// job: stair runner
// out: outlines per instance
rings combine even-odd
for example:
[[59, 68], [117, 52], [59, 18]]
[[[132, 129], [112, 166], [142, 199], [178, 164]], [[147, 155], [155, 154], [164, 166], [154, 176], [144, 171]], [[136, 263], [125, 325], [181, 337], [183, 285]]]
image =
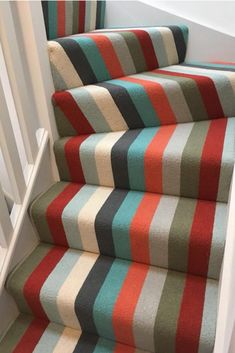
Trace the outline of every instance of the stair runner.
[[90, 353], [142, 353], [212, 353], [215, 337], [218, 285], [225, 239], [227, 203], [235, 153], [235, 65], [231, 63], [185, 63], [187, 28], [183, 26], [104, 30], [54, 39], [48, 42], [49, 55], [56, 92], [53, 97], [56, 119], [61, 138], [55, 142], [55, 153], [61, 180], [34, 201], [30, 211], [41, 241], [35, 250], [8, 276], [7, 287], [22, 313], [12, 326], [0, 344], [0, 351], [4, 353]]

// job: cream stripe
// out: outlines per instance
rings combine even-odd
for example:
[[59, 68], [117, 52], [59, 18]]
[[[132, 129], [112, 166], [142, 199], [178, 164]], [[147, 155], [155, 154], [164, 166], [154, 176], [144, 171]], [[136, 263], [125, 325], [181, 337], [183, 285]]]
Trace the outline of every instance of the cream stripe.
[[49, 41], [48, 44], [49, 59], [56, 68], [60, 74], [60, 75], [68, 87], [71, 88], [79, 86], [82, 86], [83, 84], [72, 64], [64, 50], [60, 44], [54, 41]]
[[160, 28], [159, 30], [162, 36], [163, 41], [168, 60], [169, 65], [175, 64], [179, 62], [179, 60], [175, 43], [174, 38], [172, 32], [169, 28]]
[[57, 298], [57, 302], [58, 310], [65, 326], [68, 326], [76, 329], [81, 330], [80, 324], [77, 317], [75, 312], [74, 305], [77, 295], [96, 260], [99, 255], [85, 252], [83, 252], [78, 261], [68, 276], [65, 282], [61, 288], [58, 294]]
[[89, 249], [95, 253], [99, 253], [99, 249], [96, 236], [95, 227], [95, 222], [96, 216], [98, 212], [112, 191], [112, 189], [107, 188], [103, 187], [99, 187], [90, 198], [80, 212], [78, 216], [78, 225], [82, 243], [84, 249]]
[[161, 197], [159, 204], [151, 222], [149, 234], [149, 242], [150, 258], [151, 264], [162, 267], [168, 268], [168, 247], [169, 235], [172, 223], [179, 200], [179, 197], [170, 197], [165, 195]]
[[181, 181], [181, 166], [182, 154], [189, 137], [194, 126], [194, 123], [189, 123], [185, 124], [179, 124], [176, 128], [170, 140], [165, 149], [163, 156], [162, 165], [163, 193], [171, 195], [180, 195]]
[[89, 30], [91, 30], [95, 29], [96, 25], [96, 17], [97, 5], [97, 1], [91, 1], [90, 4], [91, 8], [90, 6], [90, 25]]
[[113, 99], [108, 90], [102, 87], [93, 85], [88, 85], [90, 86], [85, 86], [86, 91], [92, 96], [95, 102], [102, 113], [111, 130], [114, 131], [121, 130], [125, 130], [129, 129], [122, 115], [118, 109]]
[[155, 349], [154, 344], [154, 326], [161, 297], [163, 289], [167, 275], [168, 270], [161, 269], [154, 267], [150, 267], [149, 271], [146, 278], [135, 310], [133, 322], [133, 333], [134, 337], [135, 345], [141, 347], [146, 347], [149, 351], [154, 352]]
[[193, 121], [193, 119], [191, 113], [184, 95], [180, 85], [179, 83], [173, 80], [167, 78], [159, 77], [156, 75], [150, 73], [146, 73], [142, 74], [139, 74], [131, 76], [131, 77], [135, 78], [139, 78], [147, 81], [160, 83], [169, 101], [171, 108], [173, 111], [176, 117], [177, 122], [183, 123], [184, 122]]
[[115, 144], [122, 136], [125, 132], [126, 131], [123, 131], [119, 132], [113, 132], [106, 134], [104, 138], [96, 145], [95, 151], [95, 155], [96, 165], [99, 182], [99, 184], [105, 186], [114, 187], [113, 170], [112, 172], [111, 154], [112, 148]]
[[76, 330], [68, 328], [65, 328], [57, 344], [52, 353], [64, 353], [66, 349], [66, 353], [73, 353], [79, 339], [81, 335], [81, 331]]

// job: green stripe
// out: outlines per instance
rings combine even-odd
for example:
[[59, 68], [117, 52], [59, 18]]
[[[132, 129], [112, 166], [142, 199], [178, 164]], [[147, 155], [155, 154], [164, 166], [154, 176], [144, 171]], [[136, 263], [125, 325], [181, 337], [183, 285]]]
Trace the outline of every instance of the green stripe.
[[26, 316], [20, 315], [13, 324], [10, 328], [7, 333], [3, 338], [0, 343], [0, 352], [5, 353], [12, 353], [18, 343], [24, 334], [31, 323], [33, 318], [30, 316]]
[[78, 27], [79, 11], [79, 1], [72, 1], [73, 5], [73, 33], [78, 33]]
[[181, 176], [180, 180], [181, 184], [180, 189], [180, 194], [183, 196], [197, 198], [199, 189], [200, 177], [200, 165], [202, 152], [207, 135], [210, 123], [209, 121], [203, 121], [196, 124], [195, 123], [182, 154], [181, 165]]
[[113, 309], [119, 293], [121, 289], [131, 263], [121, 260], [115, 260], [111, 268], [96, 298], [93, 308], [93, 315], [95, 324], [99, 335], [115, 340], [115, 337], [112, 322], [112, 315]]
[[141, 46], [137, 37], [134, 33], [130, 32], [120, 32], [120, 34], [125, 40], [128, 47], [134, 63], [136, 70], [136, 72], [140, 72], [148, 70], [147, 69], [147, 67], [145, 59]]
[[58, 23], [57, 3], [57, 1], [51, 0], [52, 1], [48, 1], [48, 16], [49, 34], [49, 39], [57, 38], [58, 37], [58, 33], [57, 29]]
[[30, 212], [31, 214], [32, 219], [36, 227], [42, 241], [52, 243], [54, 242], [48, 224], [46, 215], [46, 211], [49, 205], [64, 189], [68, 184], [63, 182], [61, 183], [57, 183], [52, 186], [48, 191], [40, 196], [32, 203]]
[[41, 243], [31, 255], [20, 265], [12, 272], [8, 279], [7, 284], [7, 288], [16, 301], [17, 304], [22, 312], [31, 314], [31, 310], [29, 307], [23, 294], [23, 289], [25, 284], [29, 277], [39, 264], [44, 258], [52, 248], [52, 246], [47, 244]]
[[71, 180], [70, 172], [69, 169], [65, 153], [65, 146], [67, 142], [68, 142], [70, 138], [63, 138], [56, 141], [55, 140], [54, 146], [54, 150], [56, 161], [56, 162], [60, 176], [60, 179], [63, 180], [67, 181]]
[[175, 342], [177, 326], [178, 318], [180, 313], [180, 309], [183, 293], [185, 281], [185, 274], [181, 273], [173, 272], [168, 272], [167, 278], [165, 282], [159, 306], [155, 323], [154, 331], [155, 351], [158, 353], [175, 353]]
[[188, 264], [188, 250], [190, 238], [190, 233], [195, 211], [196, 204], [196, 200], [180, 198], [176, 209], [173, 221], [171, 227], [169, 235], [168, 248], [168, 265], [170, 269], [178, 270], [180, 271], [187, 272]]
[[172, 75], [167, 75], [156, 73], [153, 74], [153, 77], [159, 77], [165, 79], [174, 81], [178, 83], [182, 91], [194, 121], [205, 120], [209, 119], [208, 118], [208, 114], [207, 112], [197, 84], [193, 79], [189, 78], [174, 76], [174, 72], [172, 70]]

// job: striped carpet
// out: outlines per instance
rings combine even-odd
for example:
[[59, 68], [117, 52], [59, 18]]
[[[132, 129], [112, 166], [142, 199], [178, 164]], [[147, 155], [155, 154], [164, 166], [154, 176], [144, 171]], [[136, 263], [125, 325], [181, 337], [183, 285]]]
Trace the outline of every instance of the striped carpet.
[[[30, 255], [10, 273], [5, 287], [15, 300], [21, 313], [0, 343], [1, 353], [212, 353], [215, 339], [219, 283], [226, 233], [227, 205], [235, 155], [235, 64], [185, 62], [188, 32], [186, 26], [172, 26], [103, 30], [80, 34], [63, 37], [68, 28], [73, 29], [82, 23], [95, 24], [94, 18], [86, 23], [82, 15], [77, 18], [77, 4], [56, 5], [56, 16], [63, 19], [62, 25], [56, 26], [51, 18], [54, 3], [44, 2], [48, 39], [48, 50], [55, 90], [52, 99], [60, 138], [53, 145], [61, 180], [53, 185], [32, 202], [29, 212], [40, 239], [39, 244]], [[98, 16], [99, 6], [86, 2], [87, 13]], [[73, 24], [67, 25], [67, 11], [73, 11]]]

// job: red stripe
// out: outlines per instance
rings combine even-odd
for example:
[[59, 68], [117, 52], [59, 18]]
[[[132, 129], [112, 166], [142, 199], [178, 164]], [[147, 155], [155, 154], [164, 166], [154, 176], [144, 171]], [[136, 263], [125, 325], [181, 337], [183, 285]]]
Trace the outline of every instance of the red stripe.
[[93, 39], [97, 46], [108, 70], [111, 76], [111, 78], [114, 78], [124, 76], [124, 73], [119, 60], [111, 42], [109, 38], [104, 34], [87, 33], [83, 35], [85, 35]]
[[53, 94], [53, 100], [55, 103], [55, 105], [59, 107], [77, 133], [80, 134], [92, 133], [95, 131], [94, 130], [81, 110], [76, 102], [68, 91], [58, 91]]
[[83, 135], [71, 138], [67, 141], [67, 142], [64, 147], [67, 164], [70, 172], [70, 176], [72, 181], [81, 183], [85, 183], [85, 178], [83, 172], [81, 161], [79, 155], [80, 147], [83, 142], [90, 136], [88, 135]]
[[[227, 62], [223, 61], [212, 61], [211, 63], [224, 65], [228, 65], [235, 66], [235, 62], [229, 62], [225, 61]], [[228, 70], [229, 72], [229, 67]]]
[[176, 342], [175, 353], [198, 353], [199, 344], [201, 327], [203, 312], [205, 294], [206, 284], [206, 278], [201, 277], [197, 276], [193, 276], [187, 275], [180, 311], [176, 335]]
[[79, 8], [79, 18], [78, 29], [78, 33], [83, 33], [85, 30], [85, 19], [86, 5], [86, 1], [82, 0], [80, 0], [78, 4]]
[[113, 353], [135, 353], [136, 351], [135, 347], [131, 347], [131, 346], [124, 345], [117, 343], [116, 342]]
[[164, 70], [153, 70], [157, 73], [158, 73], [171, 76], [183, 77], [187, 78], [192, 79], [196, 82], [207, 111], [209, 117], [212, 118], [224, 117], [224, 113], [220, 101], [215, 85], [212, 79], [204, 76], [191, 74], [172, 72]]
[[212, 238], [213, 234], [214, 216], [215, 216], [216, 204], [215, 202], [205, 201], [198, 200], [196, 208], [190, 236], [189, 244], [188, 263], [188, 272], [199, 275], [203, 276], [207, 276], [208, 269], [210, 256]]
[[121, 78], [122, 80], [139, 84], [143, 86], [152, 104], [155, 111], [161, 122], [161, 124], [173, 124], [176, 122], [176, 118], [172, 109], [171, 108], [168, 98], [161, 84], [160, 84], [156, 82], [151, 82], [146, 80], [135, 78], [130, 77], [126, 76], [128, 77]]
[[58, 27], [58, 37], [62, 37], [65, 36], [65, 2], [64, 0], [61, 0], [57, 1], [58, 21], [57, 23]]
[[25, 283], [23, 290], [23, 295], [32, 311], [35, 316], [45, 319], [48, 319], [46, 314], [44, 311], [40, 301], [40, 292], [43, 285], [46, 280], [55, 267], [63, 256], [66, 251], [66, 248], [60, 247], [53, 247], [43, 259], [33, 272], [32, 272]]
[[68, 244], [62, 220], [62, 213], [65, 207], [70, 201], [79, 191], [83, 185], [77, 184], [71, 184], [73, 183], [67, 185], [64, 190], [50, 203], [46, 211], [46, 217], [48, 225], [50, 229], [51, 234], [55, 244], [64, 246], [68, 246]]
[[217, 120], [211, 121], [202, 153], [201, 160], [200, 169], [199, 194], [199, 198], [203, 199], [212, 200], [216, 200], [217, 196], [219, 183], [221, 164], [225, 134], [226, 130], [227, 123], [227, 119], [219, 119]]
[[130, 345], [135, 347], [135, 342], [133, 334], [133, 318], [136, 306], [144, 283], [149, 267], [149, 266], [137, 263], [131, 263], [130, 267], [116, 302], [114, 306], [112, 319], [115, 336], [116, 340]]
[[141, 202], [131, 223], [130, 228], [130, 234], [131, 248], [132, 260], [145, 263], [150, 263], [149, 244], [149, 230], [151, 223], [153, 217], [161, 197], [160, 195], [154, 194], [148, 193], [150, 194], [145, 194]]
[[162, 180], [163, 179], [162, 172], [162, 164], [163, 154], [166, 147], [177, 125], [170, 125], [168, 126], [160, 127], [155, 136], [149, 145], [145, 153], [144, 160], [144, 166], [146, 186], [146, 190], [148, 191], [162, 193], [163, 189]]
[[30, 324], [12, 353], [32, 353], [37, 345], [40, 339], [47, 327], [49, 322], [46, 320], [41, 320], [37, 318], [35, 318]]
[[146, 31], [142, 30], [134, 29], [130, 31], [133, 32], [137, 37], [140, 43], [146, 62], [147, 68], [148, 70], [152, 70], [158, 67], [159, 67], [158, 61], [156, 56], [155, 51], [153, 46], [152, 41], [149, 35]]

